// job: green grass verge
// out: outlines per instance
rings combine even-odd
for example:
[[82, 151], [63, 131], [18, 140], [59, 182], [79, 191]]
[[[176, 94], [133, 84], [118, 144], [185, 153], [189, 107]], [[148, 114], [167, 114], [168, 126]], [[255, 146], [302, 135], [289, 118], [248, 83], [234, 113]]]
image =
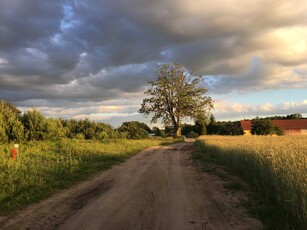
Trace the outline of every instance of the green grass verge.
[[100, 171], [107, 169], [113, 165], [124, 161], [141, 150], [151, 146], [170, 144], [181, 141], [172, 138], [164, 139], [152, 138], [154, 139], [134, 140], [128, 140], [124, 139], [116, 140], [110, 140], [103, 143], [95, 141], [64, 140], [53, 142], [49, 141], [29, 142], [20, 144], [18, 158], [17, 160], [11, 160], [11, 150], [14, 144], [0, 145], [0, 215], [6, 215], [13, 211], [39, 201], [49, 196], [59, 189], [63, 189]]

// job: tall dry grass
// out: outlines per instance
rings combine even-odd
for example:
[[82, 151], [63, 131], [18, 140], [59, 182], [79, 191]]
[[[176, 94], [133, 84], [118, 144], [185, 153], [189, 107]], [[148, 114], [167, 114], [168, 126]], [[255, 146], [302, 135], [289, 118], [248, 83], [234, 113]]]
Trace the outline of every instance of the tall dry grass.
[[279, 137], [273, 136], [242, 136], [238, 137], [224, 136], [202, 136], [197, 143], [199, 150], [203, 153], [203, 157], [214, 159], [214, 162], [225, 165], [228, 171], [240, 176], [250, 184], [261, 199], [263, 199], [277, 209], [273, 211], [279, 212], [280, 221], [284, 223], [283, 229], [306, 229], [307, 225], [307, 136], [283, 136]]

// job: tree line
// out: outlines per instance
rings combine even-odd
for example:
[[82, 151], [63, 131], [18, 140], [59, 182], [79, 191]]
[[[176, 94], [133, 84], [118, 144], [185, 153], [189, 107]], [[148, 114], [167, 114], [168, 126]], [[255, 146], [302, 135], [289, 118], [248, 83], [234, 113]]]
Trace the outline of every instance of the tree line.
[[80, 120], [70, 119], [66, 120], [61, 118], [46, 118], [39, 110], [33, 109], [29, 109], [23, 113], [17, 108], [9, 102], [2, 100], [0, 102], [0, 143], [11, 142], [50, 140], [59, 140], [64, 138], [93, 140], [97, 140], [101, 141], [109, 139], [118, 139], [122, 138], [133, 139], [138, 139], [147, 138], [151, 130], [146, 124], [137, 121], [125, 122], [117, 129], [106, 123], [90, 121], [89, 119]]
[[[9, 102], [2, 100], [0, 102], [0, 143], [12, 142], [49, 140], [53, 141], [63, 139], [63, 138], [85, 140], [95, 140], [102, 141], [110, 139], [141, 139], [148, 138], [150, 135], [164, 138], [165, 137], [175, 137], [176, 129], [171, 126], [166, 126], [164, 130], [157, 127], [150, 128], [147, 124], [136, 121], [123, 122], [119, 128], [115, 128], [108, 124], [101, 122], [95, 122], [88, 119], [78, 120], [74, 119], [48, 118], [43, 115], [42, 112], [36, 109], [29, 109], [23, 113], [16, 107]], [[187, 137], [197, 137], [200, 135], [205, 134], [205, 124], [196, 121], [195, 125], [187, 124], [182, 124], [182, 133]]]
[[[299, 113], [296, 113], [283, 116], [271, 116], [263, 118], [256, 117], [251, 120], [251, 134], [256, 135], [273, 135], [271, 134], [280, 135], [284, 135], [284, 131], [281, 127], [275, 126], [272, 122], [272, 120], [281, 120], [302, 119], [306, 119]], [[216, 121], [212, 114], [208, 123], [202, 131], [201, 135], [207, 134], [208, 135], [243, 135], [244, 133], [243, 129], [242, 129], [240, 121]], [[191, 126], [193, 131], [200, 130], [195, 126]], [[185, 127], [182, 128], [185, 129]]]
[[[66, 120], [61, 118], [46, 118], [39, 110], [31, 109], [23, 113], [17, 108], [10, 103], [1, 100], [0, 107], [0, 143], [15, 141], [15, 142], [28, 141], [51, 140], [59, 140], [64, 138], [86, 140], [95, 140], [102, 141], [110, 139], [139, 139], [148, 138], [150, 134], [159, 137], [175, 137], [178, 129], [173, 126], [166, 126], [163, 130], [156, 127], [150, 129], [148, 125], [144, 123], [136, 121], [123, 122], [121, 126], [117, 129], [106, 123], [90, 121], [89, 119], [80, 120], [70, 119]], [[195, 138], [201, 135], [243, 135], [244, 132], [239, 121], [216, 121], [212, 114], [208, 121], [201, 121], [196, 118], [194, 124], [181, 124], [181, 131], [183, 136], [191, 138]], [[255, 135], [267, 135], [271, 134], [284, 135], [283, 130], [273, 125], [271, 120], [278, 119], [304, 119], [300, 113], [283, 116], [277, 116], [262, 118], [257, 117], [252, 120], [252, 126], [251, 133]]]

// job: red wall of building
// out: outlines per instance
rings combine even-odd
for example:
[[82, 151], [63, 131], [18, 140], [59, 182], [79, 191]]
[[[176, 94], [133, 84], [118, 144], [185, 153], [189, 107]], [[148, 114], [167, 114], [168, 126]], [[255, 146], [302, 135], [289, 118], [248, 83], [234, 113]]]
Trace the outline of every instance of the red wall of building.
[[301, 130], [284, 130], [285, 134], [288, 135], [301, 135]]

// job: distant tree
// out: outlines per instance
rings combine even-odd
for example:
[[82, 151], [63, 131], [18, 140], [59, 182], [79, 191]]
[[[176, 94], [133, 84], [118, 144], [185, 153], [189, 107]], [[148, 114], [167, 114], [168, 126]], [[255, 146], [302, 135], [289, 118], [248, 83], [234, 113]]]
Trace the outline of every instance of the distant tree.
[[151, 122], [156, 123], [158, 119], [162, 118], [163, 123], [167, 126], [172, 125], [175, 130], [176, 136], [181, 136], [182, 120], [185, 117], [208, 117], [213, 106], [211, 98], [203, 95], [208, 91], [198, 84], [202, 81], [202, 78], [198, 76], [193, 76], [184, 66], [173, 63], [169, 64], [163, 64], [158, 67], [158, 79], [155, 81], [148, 81], [151, 88], [144, 93], [150, 97], [144, 99], [139, 112], [146, 115], [153, 113], [153, 116]]
[[211, 135], [215, 134], [219, 134], [220, 132], [219, 133], [219, 128], [217, 124], [216, 120], [213, 114], [212, 113], [209, 119], [209, 123], [206, 128], [207, 130], [207, 134]]
[[268, 119], [264, 119], [257, 117], [251, 121], [251, 133], [254, 135], [269, 135], [274, 133], [274, 126], [270, 120]]
[[152, 134], [153, 132], [155, 136], [161, 136], [161, 130], [157, 127], [153, 127], [152, 130]]
[[87, 118], [86, 119], [78, 121], [78, 125], [77, 130], [78, 128], [78, 133], [82, 133], [84, 135], [85, 139], [95, 139], [95, 137], [96, 123], [91, 121]]
[[72, 124], [71, 126], [72, 119], [68, 119], [70, 120], [61, 120], [61, 124], [62, 123], [64, 130], [65, 128], [66, 137], [69, 138], [73, 138], [74, 134], [72, 130]]
[[8, 136], [6, 132], [7, 126], [5, 120], [5, 119], [2, 113], [0, 113], [0, 143], [4, 143], [8, 141]]
[[166, 136], [165, 130], [162, 130], [157, 127], [153, 127], [151, 132], [155, 134], [154, 135], [158, 137], [162, 137], [165, 138]]
[[244, 133], [244, 132], [241, 126], [240, 121], [229, 121], [226, 123], [227, 129], [227, 135], [243, 135]]
[[188, 124], [183, 124], [182, 127], [182, 131], [181, 129], [182, 135], [186, 136], [188, 133], [189, 133], [194, 130], [194, 125]]
[[279, 136], [285, 135], [285, 133], [283, 129], [277, 126], [274, 126], [273, 132], [275, 132], [273, 133]]
[[44, 139], [47, 132], [47, 120], [39, 110], [33, 109], [34, 110], [29, 110], [25, 112], [22, 118], [22, 122], [25, 128], [25, 132], [27, 133], [28, 140], [42, 140]]
[[51, 118], [47, 118], [49, 119], [46, 119], [46, 124], [45, 131], [43, 135], [43, 139], [46, 140], [59, 140], [65, 137], [66, 135], [66, 129], [64, 128], [62, 123], [60, 119]]
[[5, 101], [1, 100], [0, 105], [0, 142], [15, 141], [19, 142], [24, 139], [24, 127], [20, 120], [20, 111], [10, 103]]
[[22, 123], [19, 118], [15, 119], [12, 119], [10, 123], [11, 130], [10, 128], [10, 134], [8, 135], [10, 140], [19, 142], [23, 140], [24, 140], [25, 136], [24, 131], [24, 127]]
[[197, 138], [199, 136], [198, 131], [200, 131], [200, 127], [196, 125], [186, 124], [184, 124], [182, 128], [182, 133], [185, 137], [192, 138]]
[[213, 134], [222, 135], [231, 135], [229, 134], [228, 134], [228, 130], [227, 123], [225, 122], [215, 122], [217, 123], [213, 126], [215, 131]]
[[302, 114], [298, 113], [293, 113], [295, 114], [292, 114], [284, 116], [270, 116], [265, 118], [265, 119], [276, 120], [282, 120], [297, 119], [307, 119], [303, 117]]
[[189, 138], [197, 138], [199, 136], [196, 132], [192, 131], [190, 132], [186, 135], [185, 136]]
[[10, 102], [2, 100], [1, 99], [1, 103], [3, 107], [9, 110], [15, 115], [20, 115], [21, 113], [21, 111]]
[[176, 130], [175, 129], [173, 126], [165, 126], [165, 130], [164, 131], [166, 136], [168, 137], [172, 137], [173, 136], [174, 138]]
[[102, 141], [106, 139], [113, 138], [123, 138], [122, 134], [117, 133], [112, 126], [101, 122], [97, 123], [88, 119], [80, 120], [68, 119], [70, 120], [62, 120], [62, 123], [64, 128], [66, 132], [66, 136], [69, 138], [84, 139], [94, 139]]
[[[146, 131], [147, 130], [149, 129], [151, 131], [149, 127], [146, 124], [138, 122], [139, 121], [132, 121], [128, 122], [124, 122], [118, 129], [118, 131], [123, 133], [127, 133], [126, 137], [129, 139], [139, 139], [148, 138], [148, 134], [150, 134]], [[146, 128], [147, 129], [145, 130], [144, 128]]]
[[207, 134], [210, 135], [243, 135], [244, 133], [244, 132], [241, 126], [240, 121], [216, 121], [213, 115], [210, 117], [210, 121], [208, 125], [207, 126]]
[[216, 122], [216, 120], [213, 114], [211, 114], [209, 120], [209, 124], [214, 125]]
[[296, 114], [291, 114], [286, 116], [287, 119], [302, 119], [303, 118], [302, 114], [298, 113], [294, 113]]
[[195, 121], [195, 127], [194, 131], [199, 135], [205, 135], [207, 134], [207, 130], [206, 127], [208, 123], [208, 122], [209, 121], [198, 118], [196, 118]]
[[150, 127], [146, 124], [142, 122], [135, 121], [138, 127], [139, 127], [145, 130], [146, 132], [151, 133], [151, 131]]
[[212, 113], [209, 119], [209, 124], [206, 126], [207, 134], [211, 135], [213, 134], [217, 134], [216, 126], [216, 122], [215, 118], [213, 114]]
[[114, 129], [111, 125], [103, 123], [97, 123], [95, 133], [95, 139], [102, 141], [103, 140], [111, 138], [117, 138], [117, 134], [116, 134]]

